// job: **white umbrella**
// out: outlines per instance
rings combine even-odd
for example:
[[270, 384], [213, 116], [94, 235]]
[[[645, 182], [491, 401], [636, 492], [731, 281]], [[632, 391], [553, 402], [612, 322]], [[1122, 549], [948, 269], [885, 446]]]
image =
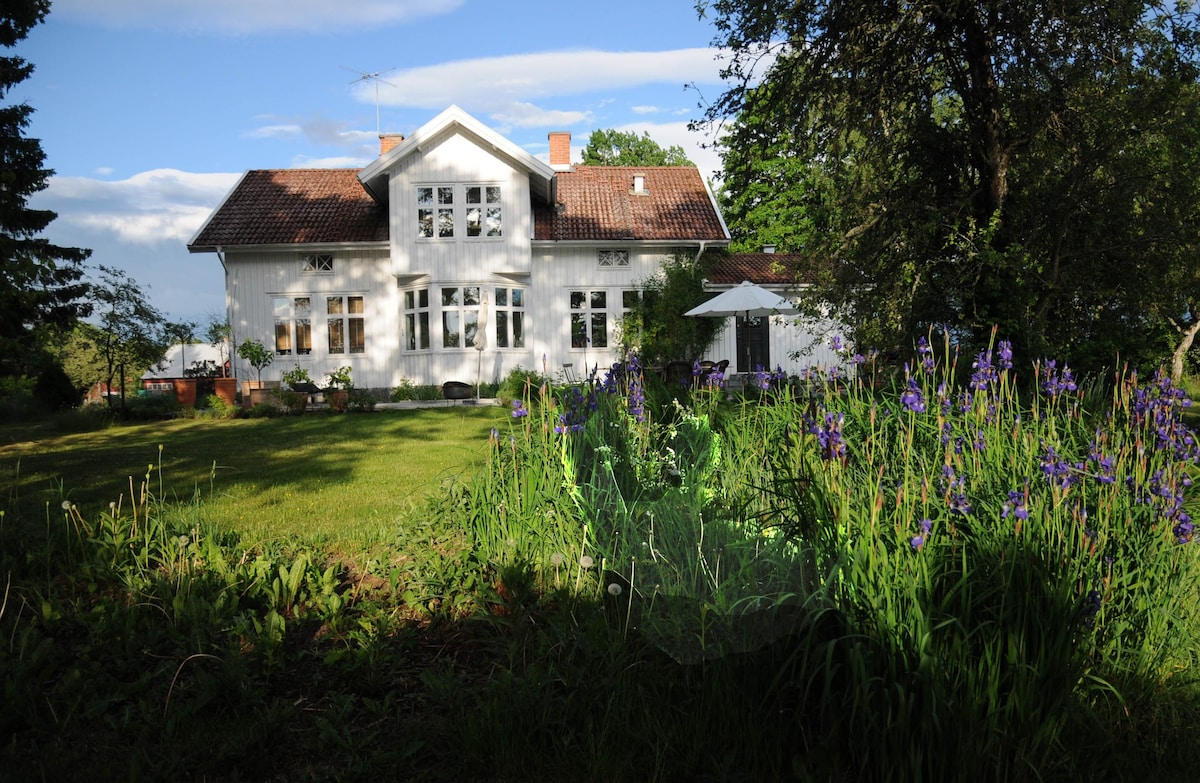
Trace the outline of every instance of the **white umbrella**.
[[726, 317], [740, 315], [744, 317], [758, 317], [774, 315], [794, 315], [799, 313], [791, 301], [773, 292], [747, 281], [743, 281], [740, 285], [725, 291], [686, 312], [685, 316], [712, 317]]
[[[703, 317], [764, 317], [774, 315], [797, 315], [798, 311], [790, 300], [748, 281], [744, 281], [737, 286], [723, 292], [686, 312], [684, 316]], [[751, 372], [750, 359], [750, 347], [747, 339], [746, 344], [747, 358], [746, 369]]]
[[480, 397], [482, 352], [487, 348], [487, 334], [489, 314], [489, 303], [488, 294], [485, 289], [481, 294], [478, 316], [477, 327], [474, 339], [474, 348], [478, 351], [477, 363], [476, 401]]

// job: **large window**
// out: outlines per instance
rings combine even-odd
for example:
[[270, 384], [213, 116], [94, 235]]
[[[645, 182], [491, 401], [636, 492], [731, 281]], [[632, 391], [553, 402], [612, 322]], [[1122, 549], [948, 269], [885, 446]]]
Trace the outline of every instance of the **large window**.
[[465, 188], [466, 214], [466, 236], [471, 237], [502, 237], [502, 210], [499, 186], [469, 186]]
[[327, 296], [326, 301], [328, 348], [329, 354], [358, 353], [365, 353], [364, 297], [360, 296]]
[[405, 342], [406, 348], [411, 351], [430, 349], [429, 326], [429, 291], [425, 289], [404, 291]]
[[571, 348], [606, 348], [608, 344], [608, 292], [604, 290], [571, 290], [570, 294]]
[[275, 353], [282, 356], [289, 355], [309, 355], [312, 350], [311, 327], [311, 298], [307, 296], [274, 297], [273, 304], [275, 331]]
[[484, 239], [497, 239], [503, 237], [503, 211], [500, 185], [426, 185], [416, 187], [417, 217], [417, 234], [419, 238], [434, 240], [450, 240], [460, 237]]
[[480, 309], [480, 286], [475, 286], [441, 287], [442, 335], [442, 344], [444, 348], [466, 348], [475, 346], [475, 338], [478, 333]]
[[525, 348], [525, 308], [524, 289], [497, 287], [494, 291], [492, 318], [494, 322], [495, 343], [497, 348]]

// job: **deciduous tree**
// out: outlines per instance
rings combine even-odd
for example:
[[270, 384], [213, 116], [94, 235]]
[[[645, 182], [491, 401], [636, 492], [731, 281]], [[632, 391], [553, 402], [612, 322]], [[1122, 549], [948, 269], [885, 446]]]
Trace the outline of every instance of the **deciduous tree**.
[[664, 149], [645, 132], [639, 137], [636, 132], [625, 132], [612, 129], [602, 130], [597, 128], [591, 135], [587, 144], [581, 152], [583, 165], [612, 166], [681, 166], [692, 165], [682, 147], [674, 145]]
[[1093, 366], [1112, 361], [1116, 351], [1148, 361], [1170, 353], [1169, 320], [1185, 310], [1163, 297], [1180, 264], [1200, 247], [1200, 224], [1183, 217], [1198, 196], [1194, 142], [1200, 116], [1195, 98], [1198, 68], [1197, 10], [1193, 5], [1116, 0], [1099, 7], [1083, 0], [998, 0], [892, 3], [815, 0], [719, 0], [699, 6], [715, 18], [719, 44], [731, 53], [724, 72], [729, 86], [707, 114], [710, 122], [733, 118], [725, 135], [729, 222], [754, 227], [785, 219], [798, 227], [780, 246], [811, 253], [823, 276], [816, 291], [850, 323], [861, 343], [902, 347], [931, 326], [948, 326], [957, 336], [983, 343], [995, 323], [1028, 355], [1059, 354]]

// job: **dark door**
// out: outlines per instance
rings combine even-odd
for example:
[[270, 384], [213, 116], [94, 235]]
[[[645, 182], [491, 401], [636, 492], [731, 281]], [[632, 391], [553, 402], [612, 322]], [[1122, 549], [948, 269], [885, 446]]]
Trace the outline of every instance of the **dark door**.
[[742, 373], [754, 372], [760, 367], [769, 370], [771, 366], [769, 352], [769, 318], [763, 317], [736, 318], [737, 335], [737, 372]]

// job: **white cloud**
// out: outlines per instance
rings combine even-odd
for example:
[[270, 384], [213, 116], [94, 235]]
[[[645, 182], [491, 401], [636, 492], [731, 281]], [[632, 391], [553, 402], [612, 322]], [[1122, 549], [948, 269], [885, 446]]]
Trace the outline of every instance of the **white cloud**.
[[639, 106], [634, 106], [630, 107], [632, 112], [639, 115], [660, 113], [661, 109], [656, 106], [651, 106], [641, 105]]
[[59, 215], [54, 224], [81, 229], [127, 243], [153, 245], [169, 242], [186, 242], [196, 232], [213, 209], [236, 182], [240, 174], [199, 174], [170, 169], [158, 169], [140, 173], [124, 180], [109, 181], [80, 177], [51, 177], [47, 188], [38, 198], [39, 207], [53, 210]]
[[591, 120], [590, 112], [554, 110], [543, 109], [532, 104], [526, 103], [514, 102], [488, 116], [500, 123], [512, 127], [531, 128], [552, 126], [563, 127], [574, 125]]
[[[440, 110], [451, 104], [476, 107], [493, 114], [520, 112], [513, 106], [528, 105], [531, 100], [590, 92], [611, 92], [649, 84], [678, 83], [681, 91], [687, 83], [719, 83], [717, 50], [709, 48], [689, 48], [655, 52], [611, 52], [594, 50], [535, 53], [457, 61], [407, 69], [390, 74], [388, 80], [394, 85], [380, 84], [379, 99], [382, 104]], [[376, 99], [375, 85], [364, 83], [354, 90], [356, 99], [373, 105]]]
[[290, 121], [272, 117], [259, 117], [269, 123], [242, 133], [244, 137], [252, 139], [285, 139], [289, 140], [302, 139], [312, 145], [360, 149], [359, 157], [368, 156], [378, 149], [378, 136], [373, 132], [349, 129], [348, 123], [319, 116], [300, 121]]
[[121, 28], [164, 28], [211, 31], [238, 34], [283, 30], [318, 32], [399, 24], [423, 17], [447, 14], [461, 6], [465, 0], [354, 0], [350, 2], [331, 2], [327, 0], [54, 0], [52, 11], [57, 19], [80, 21]]
[[336, 156], [319, 158], [300, 155], [295, 157], [292, 162], [292, 168], [363, 168], [373, 161], [379, 152], [376, 148], [375, 155], [365, 155], [360, 157], [350, 156]]

